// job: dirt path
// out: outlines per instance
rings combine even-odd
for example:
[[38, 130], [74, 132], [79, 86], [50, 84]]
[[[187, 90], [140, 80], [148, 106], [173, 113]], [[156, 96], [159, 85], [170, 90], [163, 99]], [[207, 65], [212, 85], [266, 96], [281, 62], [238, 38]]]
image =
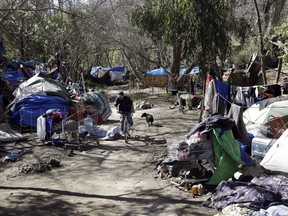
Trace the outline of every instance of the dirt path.
[[[19, 143], [15, 147], [31, 149], [20, 161], [0, 166], [1, 173], [0, 178], [1, 183], [0, 190], [0, 215], [10, 216], [29, 215], [81, 215], [85, 216], [106, 215], [214, 215], [218, 211], [200, 206], [209, 196], [194, 198], [187, 193], [180, 191], [173, 187], [168, 180], [155, 179], [156, 172], [153, 168], [157, 159], [168, 143], [183, 139], [187, 131], [198, 122], [199, 111], [189, 111], [184, 114], [170, 108], [174, 99], [152, 97], [148, 100], [156, 105], [153, 109], [145, 110], [154, 115], [156, 126], [148, 127], [144, 119], [139, 118], [144, 111], [139, 110], [134, 114], [135, 129], [133, 137], [127, 145], [123, 139], [113, 141], [101, 141], [99, 147], [94, 140], [85, 148], [83, 152], [75, 151], [72, 157], [68, 156], [69, 151], [62, 148], [44, 145], [38, 141], [35, 134], [27, 135], [29, 139], [25, 142]], [[35, 163], [52, 158], [60, 160], [62, 166], [45, 173], [37, 174], [24, 174], [20, 172], [22, 166], [28, 163]], [[111, 103], [113, 113], [104, 127], [111, 128], [117, 124], [119, 117]]]

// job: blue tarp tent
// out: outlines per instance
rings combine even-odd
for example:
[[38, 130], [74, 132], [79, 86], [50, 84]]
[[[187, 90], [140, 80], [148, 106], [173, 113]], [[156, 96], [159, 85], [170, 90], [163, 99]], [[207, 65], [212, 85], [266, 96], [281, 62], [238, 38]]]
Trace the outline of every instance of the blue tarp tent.
[[11, 116], [12, 120], [19, 124], [19, 125], [23, 125], [36, 128], [37, 124], [37, 118], [48, 110], [51, 109], [59, 109], [60, 112], [66, 113], [67, 116], [69, 112], [69, 101], [63, 99], [59, 97], [53, 96], [42, 95], [34, 94], [36, 95], [31, 95], [24, 98], [20, 100], [16, 103]]
[[125, 71], [125, 66], [119, 66], [111, 68], [107, 68], [100, 66], [96, 66], [98, 67], [94, 67], [92, 68], [90, 73], [93, 77], [98, 78], [99, 74], [98, 76], [99, 71], [109, 71], [111, 75], [111, 72], [120, 72], [124, 73]]
[[112, 71], [123, 72], [125, 71], [125, 66], [118, 66], [113, 68], [112, 68], [108, 71]]
[[119, 66], [117, 67], [111, 68], [109, 71], [111, 81], [119, 80], [123, 80], [124, 79], [125, 71], [125, 66]]
[[[191, 71], [189, 74], [192, 75], [200, 72], [200, 70], [199, 66], [195, 66]], [[183, 73], [184, 75], [184, 73], [187, 68], [185, 67], [181, 67], [179, 72], [181, 76]]]
[[156, 68], [158, 69], [149, 70], [145, 72], [146, 75], [157, 76], [168, 75], [168, 73], [162, 68]]
[[[170, 69], [166, 71], [162, 68], [156, 68], [158, 69], [149, 70], [145, 72], [146, 75], [157, 76], [168, 75], [167, 71], [170, 71]], [[199, 66], [195, 66], [191, 71], [189, 74], [191, 75], [197, 73], [199, 73], [200, 69], [199, 70]], [[187, 68], [185, 67], [180, 67], [179, 72], [180, 75], [184, 73]]]

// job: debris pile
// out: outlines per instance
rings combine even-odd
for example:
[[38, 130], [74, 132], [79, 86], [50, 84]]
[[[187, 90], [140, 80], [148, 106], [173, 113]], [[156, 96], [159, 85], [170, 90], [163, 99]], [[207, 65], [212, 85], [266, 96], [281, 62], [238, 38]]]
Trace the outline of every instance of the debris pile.
[[47, 172], [52, 170], [52, 168], [56, 168], [61, 166], [60, 161], [52, 158], [49, 162], [45, 162], [33, 163], [27, 164], [23, 166], [22, 165], [21, 172], [26, 174], [31, 173], [42, 173]]

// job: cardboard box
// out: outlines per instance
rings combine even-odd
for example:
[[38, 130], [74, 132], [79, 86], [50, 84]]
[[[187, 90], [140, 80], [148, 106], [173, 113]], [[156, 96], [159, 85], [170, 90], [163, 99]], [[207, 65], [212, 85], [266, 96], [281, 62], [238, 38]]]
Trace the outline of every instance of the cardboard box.
[[252, 139], [251, 154], [252, 157], [263, 158], [266, 154], [270, 148], [276, 141], [277, 139], [266, 138], [262, 138], [256, 137]]

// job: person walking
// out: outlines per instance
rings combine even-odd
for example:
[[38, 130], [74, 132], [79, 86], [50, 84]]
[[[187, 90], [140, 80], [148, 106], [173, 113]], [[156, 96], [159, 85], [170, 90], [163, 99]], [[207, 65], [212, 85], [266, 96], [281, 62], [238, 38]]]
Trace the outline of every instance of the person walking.
[[120, 117], [121, 129], [122, 133], [124, 131], [124, 127], [123, 127], [125, 116], [123, 115], [127, 115], [127, 120], [129, 124], [131, 129], [132, 129], [133, 125], [132, 113], [134, 113], [134, 107], [132, 99], [128, 96], [123, 94], [125, 93], [121, 91], [122, 92], [119, 92], [118, 96], [115, 101], [115, 105], [118, 113], [120, 113]]

